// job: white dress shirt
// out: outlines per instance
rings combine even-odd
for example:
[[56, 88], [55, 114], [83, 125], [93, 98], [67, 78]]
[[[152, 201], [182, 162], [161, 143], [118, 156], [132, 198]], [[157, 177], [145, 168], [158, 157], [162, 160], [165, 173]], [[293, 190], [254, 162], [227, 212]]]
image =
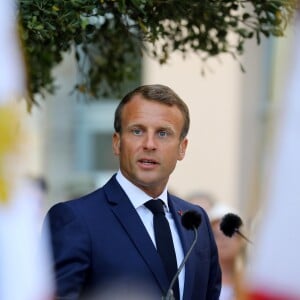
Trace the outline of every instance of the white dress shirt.
[[[119, 169], [116, 178], [118, 182], [129, 198], [141, 219], [155, 246], [156, 247], [154, 231], [153, 222], [153, 215], [151, 211], [144, 206], [144, 202], [145, 203], [153, 198], [147, 194], [124, 177]], [[173, 241], [175, 250], [177, 263], [177, 267], [179, 266], [184, 258], [184, 254], [179, 236], [172, 214], [171, 214], [168, 206], [167, 187], [165, 187], [164, 191], [156, 198], [162, 200], [164, 204], [165, 214], [170, 226]], [[179, 276], [179, 281], [180, 299], [182, 299], [183, 295], [185, 272], [184, 267]]]

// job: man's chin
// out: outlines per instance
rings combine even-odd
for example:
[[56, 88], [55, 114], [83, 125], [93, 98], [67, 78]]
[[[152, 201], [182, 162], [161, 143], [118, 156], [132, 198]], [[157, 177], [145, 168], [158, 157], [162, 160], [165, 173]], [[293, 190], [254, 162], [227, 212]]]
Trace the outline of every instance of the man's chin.
[[157, 196], [161, 194], [164, 188], [164, 181], [156, 178], [148, 177], [147, 178], [143, 177], [144, 178], [138, 178], [138, 179], [134, 184], [138, 186], [141, 189], [148, 194], [151, 194], [154, 198], [153, 194], [157, 195]]

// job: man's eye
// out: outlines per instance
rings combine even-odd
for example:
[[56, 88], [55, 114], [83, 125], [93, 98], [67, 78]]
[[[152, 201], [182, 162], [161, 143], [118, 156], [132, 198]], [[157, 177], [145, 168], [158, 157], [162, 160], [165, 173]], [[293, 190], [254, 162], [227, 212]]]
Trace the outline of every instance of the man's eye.
[[160, 137], [164, 137], [168, 135], [168, 132], [164, 130], [163, 131], [159, 131], [159, 133], [158, 133]]
[[139, 129], [133, 129], [132, 132], [134, 135], [139, 135], [143, 132]]

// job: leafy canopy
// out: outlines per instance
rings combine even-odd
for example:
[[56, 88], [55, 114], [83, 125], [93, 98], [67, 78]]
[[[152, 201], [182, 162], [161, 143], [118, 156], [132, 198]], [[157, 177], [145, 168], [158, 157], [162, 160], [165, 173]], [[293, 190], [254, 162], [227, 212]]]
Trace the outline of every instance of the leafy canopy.
[[[244, 53], [245, 40], [254, 38], [260, 43], [261, 35], [278, 37], [283, 35], [288, 22], [296, 7], [296, 0], [193, 0], [185, 1], [177, 0], [41, 0], [19, 0], [19, 12], [21, 35], [28, 67], [29, 90], [30, 105], [35, 103], [35, 96], [39, 94], [44, 96], [45, 92], [54, 93], [56, 88], [52, 70], [62, 61], [64, 53], [74, 49], [77, 63], [81, 76], [74, 85], [76, 90], [95, 98], [106, 95], [113, 91], [117, 93], [123, 83], [134, 78], [139, 69], [139, 58], [145, 51], [163, 64], [167, 62], [172, 52], [177, 51], [185, 54], [195, 51], [204, 62], [207, 58], [224, 53], [229, 53], [235, 58]], [[146, 49], [145, 44], [152, 45]]]

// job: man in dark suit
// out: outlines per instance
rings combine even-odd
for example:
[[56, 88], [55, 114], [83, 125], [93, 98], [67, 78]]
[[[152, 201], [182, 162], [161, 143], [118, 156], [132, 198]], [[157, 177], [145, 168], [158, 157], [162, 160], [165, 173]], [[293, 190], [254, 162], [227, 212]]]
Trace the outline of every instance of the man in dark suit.
[[137, 88], [124, 97], [115, 112], [113, 143], [113, 151], [119, 158], [119, 171], [101, 188], [81, 198], [57, 204], [49, 210], [47, 217], [50, 227], [56, 278], [58, 299], [80, 299], [88, 295], [98, 295], [97, 299], [140, 299], [159, 299], [167, 293], [170, 283], [161, 257], [156, 249], [156, 239], [153, 227], [153, 214], [144, 204], [151, 199], [163, 202], [164, 212], [170, 228], [178, 267], [192, 244], [194, 237], [193, 231], [185, 229], [181, 224], [182, 213], [189, 210], [196, 210], [201, 216], [202, 221], [198, 229], [198, 241], [178, 279], [179, 293], [176, 300], [219, 300], [221, 276], [216, 245], [205, 210], [168, 193], [167, 188], [169, 177], [175, 168], [177, 162], [184, 158], [188, 142], [187, 137], [190, 122], [188, 108], [175, 92], [163, 85], [146, 85]]

